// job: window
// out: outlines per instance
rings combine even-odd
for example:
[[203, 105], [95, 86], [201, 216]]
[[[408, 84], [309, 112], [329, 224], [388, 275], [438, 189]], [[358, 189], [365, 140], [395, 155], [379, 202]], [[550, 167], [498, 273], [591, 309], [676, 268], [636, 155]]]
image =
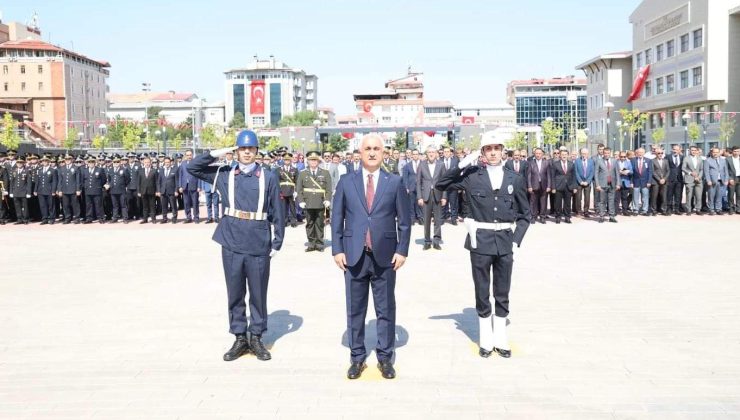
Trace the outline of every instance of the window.
[[719, 121], [717, 114], [719, 111], [719, 105], [714, 104], [716, 105], [711, 105], [710, 108], [709, 123], [718, 123]]
[[705, 114], [704, 116], [705, 110], [705, 106], [695, 107], [695, 115], [694, 113], [696, 123], [699, 124], [703, 123], [705, 119]]
[[680, 72], [680, 89], [684, 89], [688, 88], [689, 84], [689, 74], [688, 70], [683, 70], [685, 71]]
[[698, 29], [694, 31], [693, 32], [693, 48], [698, 48], [703, 46], [703, 31], [702, 29]]
[[3, 67], [3, 74], [7, 75], [8, 73], [8, 67], [9, 66], [5, 65]]
[[43, 90], [44, 86], [43, 82], [38, 82], [38, 90], [41, 91]]
[[635, 60], [637, 70], [638, 69], [642, 67], [642, 53], [637, 53]]
[[37, 69], [38, 73], [38, 74], [42, 74], [43, 72], [43, 67], [42, 65], [38, 65]]
[[692, 69], [693, 83], [692, 87], [693, 86], [699, 86], [703, 84], [702, 75], [702, 68], [700, 67], [696, 67]]
[[40, 112], [45, 112], [45, 102], [41, 102], [40, 105]]
[[673, 40], [668, 40], [666, 43], [666, 58], [670, 58], [674, 56], [675, 50], [675, 41]]
[[10, 83], [6, 82], [4, 84], [4, 90], [6, 93], [9, 89], [9, 84]]
[[674, 75], [671, 74], [666, 76], [666, 93], [669, 93], [674, 91], [675, 87], [675, 79]]
[[663, 48], [664, 48], [663, 44], [661, 44], [656, 46], [656, 62], [662, 61], [663, 59]]
[[647, 65], [651, 64], [652, 60], [652, 49], [649, 48], [645, 50], [645, 64]]
[[663, 81], [664, 81], [663, 77], [658, 77], [660, 78], [656, 78], [656, 95], [659, 95], [664, 93], [663, 88]]
[[26, 73], [26, 69], [25, 65], [21, 65], [20, 68], [20, 72], [21, 74], [25, 74]]
[[670, 125], [671, 127], [675, 127], [677, 123], [677, 111], [670, 113], [672, 114], [670, 118], [671, 123]]
[[689, 49], [689, 34], [685, 34], [680, 36], [680, 52], [683, 53], [687, 52]]
[[651, 130], [656, 128], [656, 114], [651, 114], [650, 117], [650, 128]]
[[679, 116], [681, 122], [681, 126], [687, 126], [688, 122], [687, 123], [687, 119], [684, 119], [683, 116], [689, 113], [690, 109], [682, 109]]
[[646, 81], [644, 84], [644, 97], [646, 97], [646, 98], [651, 96], [651, 83], [650, 81]]
[[25, 91], [26, 89], [26, 82], [22, 82], [21, 85], [21, 91]]

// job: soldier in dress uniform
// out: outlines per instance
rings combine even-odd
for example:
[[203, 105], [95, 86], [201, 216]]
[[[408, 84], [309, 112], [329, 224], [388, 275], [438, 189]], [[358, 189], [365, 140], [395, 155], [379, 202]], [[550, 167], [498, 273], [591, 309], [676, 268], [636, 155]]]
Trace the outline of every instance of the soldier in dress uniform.
[[8, 190], [10, 185], [8, 169], [5, 163], [7, 155], [5, 152], [0, 152], [0, 225], [5, 225], [8, 217], [7, 211], [8, 201]]
[[[530, 223], [530, 217], [525, 178], [502, 164], [503, 145], [495, 136], [493, 131], [483, 134], [480, 150], [469, 154], [460, 164], [443, 174], [435, 186], [438, 190], [463, 189], [469, 197], [468, 216], [463, 220], [469, 233], [464, 246], [470, 253], [473, 280], [475, 288], [476, 311], [479, 317], [480, 357], [489, 357], [494, 351], [507, 359], [511, 354], [506, 332], [506, 324], [509, 311], [509, 294], [513, 261], [513, 244], [520, 246]], [[493, 315], [490, 302], [491, 272], [493, 272], [493, 296], [495, 300], [495, 311]], [[478, 158], [482, 152], [487, 162], [485, 166], [477, 165]]]
[[32, 196], [28, 200], [29, 213], [30, 217], [30, 221], [37, 221], [41, 220], [41, 216], [38, 197], [33, 194], [35, 190], [37, 181], [37, 173], [39, 165], [39, 156], [33, 153], [32, 153], [27, 156], [27, 163], [26, 168], [29, 173], [31, 182], [30, 187], [32, 192]]
[[96, 218], [102, 224], [106, 222], [102, 207], [102, 201], [103, 187], [107, 182], [105, 171], [96, 165], [96, 157], [90, 156], [87, 161], [88, 165], [82, 171], [81, 178], [86, 204], [86, 215], [85, 224], [92, 223]]
[[81, 194], [81, 172], [74, 164], [74, 158], [70, 155], [66, 155], [64, 160], [66, 165], [58, 170], [57, 196], [62, 200], [62, 207], [64, 219], [63, 224], [68, 224], [74, 221], [75, 224], [80, 223], [80, 207], [78, 198]]
[[[102, 197], [102, 201], [103, 211], [105, 215], [105, 220], [112, 220], [112, 201], [111, 196], [109, 190], [104, 188]], [[109, 175], [112, 165], [112, 156], [105, 154], [103, 157], [103, 162], [101, 165], [99, 159], [99, 164], [101, 168], [106, 174], [106, 181]]]
[[141, 167], [136, 154], [130, 151], [127, 157], [128, 161], [127, 168], [130, 175], [128, 184], [126, 187], [126, 199], [129, 215], [132, 221], [139, 218], [141, 214], [141, 200], [138, 195], [139, 175], [139, 171]]
[[125, 225], [129, 222], [128, 215], [127, 197], [126, 190], [130, 182], [131, 175], [129, 169], [121, 164], [121, 157], [117, 155], [112, 158], [112, 166], [108, 169], [106, 174], [107, 182], [104, 186], [106, 190], [110, 195], [112, 207], [112, 213], [111, 222], [116, 224], [121, 217]]
[[31, 182], [31, 176], [27, 168], [25, 167], [26, 161], [23, 156], [19, 156], [16, 161], [16, 167], [10, 173], [10, 185], [9, 196], [13, 199], [15, 211], [17, 219], [15, 224], [28, 224], [30, 218], [28, 204], [28, 200], [31, 196], [32, 189]]
[[54, 205], [53, 197], [58, 189], [58, 177], [57, 170], [50, 165], [50, 157], [46, 155], [41, 158], [41, 166], [37, 169], [36, 180], [34, 187], [34, 195], [38, 199], [41, 216], [41, 225], [54, 224], [56, 217], [56, 209]]
[[327, 170], [319, 168], [321, 154], [317, 151], [311, 151], [306, 154], [309, 166], [298, 174], [296, 185], [296, 200], [306, 215], [306, 230], [308, 242], [307, 252], [324, 250], [324, 240], [325, 210], [329, 208], [332, 198], [331, 183], [331, 176]]
[[383, 155], [383, 161], [380, 167], [387, 172], [399, 175], [398, 162], [391, 157], [391, 148], [385, 148]]
[[297, 194], [295, 190], [298, 173], [297, 169], [291, 165], [293, 156], [291, 153], [286, 153], [283, 157], [283, 165], [278, 168], [277, 172], [280, 182], [280, 195], [283, 205], [284, 213], [286, 217], [286, 223], [289, 223], [291, 227], [296, 227], [297, 224], [295, 202], [295, 198]]
[[[260, 339], [267, 328], [268, 313], [266, 303], [271, 260], [282, 247], [284, 232], [284, 218], [280, 203], [279, 181], [276, 175], [256, 165], [254, 160], [258, 149], [258, 137], [252, 130], [243, 130], [237, 135], [236, 146], [201, 154], [190, 162], [187, 169], [192, 176], [214, 185], [226, 205], [223, 218], [214, 232], [213, 239], [222, 246], [222, 258], [227, 288], [230, 332], [237, 337], [232, 347], [223, 357], [225, 361], [235, 360], [251, 350], [259, 360], [268, 360], [272, 357]], [[234, 166], [210, 166], [220, 157], [236, 148], [238, 164]], [[249, 290], [249, 300], [251, 323], [247, 320], [245, 296]]]

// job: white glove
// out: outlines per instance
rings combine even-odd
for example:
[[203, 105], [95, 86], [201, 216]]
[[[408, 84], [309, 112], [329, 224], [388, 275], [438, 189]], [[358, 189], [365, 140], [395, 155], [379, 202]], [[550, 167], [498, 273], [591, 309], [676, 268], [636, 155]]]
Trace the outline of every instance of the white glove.
[[329, 208], [330, 206], [330, 202], [328, 201], [324, 201], [323, 204], [325, 208]]
[[274, 257], [278, 252], [279, 251], [275, 249], [271, 249], [271, 251], [269, 255], [270, 258]]
[[2, 194], [5, 196], [8, 195], [8, 192], [4, 191], [3, 192]]
[[299, 202], [299, 206], [301, 209], [305, 209], [306, 205], [306, 203], [304, 202], [300, 203]]
[[297, 196], [297, 192], [294, 192], [293, 195], [294, 200]]
[[14, 198], [14, 194], [9, 194], [10, 199], [11, 198]]
[[31, 197], [30, 193], [29, 195], [28, 193], [26, 196], [27, 199], [30, 199]]
[[211, 157], [216, 158], [221, 157], [230, 152], [232, 152], [238, 148], [234, 146], [232, 147], [228, 147], [211, 151], [210, 154]]
[[477, 163], [480, 156], [480, 152], [481, 151], [477, 150], [473, 152], [472, 152], [461, 161], [458, 166], [459, 169], [463, 169], [466, 167]]

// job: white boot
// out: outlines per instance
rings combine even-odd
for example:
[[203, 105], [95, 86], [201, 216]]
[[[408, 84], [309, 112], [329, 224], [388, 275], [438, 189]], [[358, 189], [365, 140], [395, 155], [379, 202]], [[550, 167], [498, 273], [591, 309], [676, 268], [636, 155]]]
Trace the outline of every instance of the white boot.
[[510, 348], [507, 336], [506, 329], [506, 325], [507, 319], [504, 317], [493, 316], [493, 347], [501, 356], [506, 357], [510, 357]]
[[480, 348], [490, 353], [494, 346], [494, 333], [491, 327], [491, 317], [490, 315], [487, 317], [479, 317], [479, 344]]

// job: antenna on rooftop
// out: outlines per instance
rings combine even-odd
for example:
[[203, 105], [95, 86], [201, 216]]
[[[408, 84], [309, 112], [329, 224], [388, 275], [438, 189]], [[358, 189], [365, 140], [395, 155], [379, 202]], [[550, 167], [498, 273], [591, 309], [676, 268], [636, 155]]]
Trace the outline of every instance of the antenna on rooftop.
[[39, 28], [39, 17], [37, 12], [35, 10], [30, 21], [29, 26], [31, 27], [38, 30]]

